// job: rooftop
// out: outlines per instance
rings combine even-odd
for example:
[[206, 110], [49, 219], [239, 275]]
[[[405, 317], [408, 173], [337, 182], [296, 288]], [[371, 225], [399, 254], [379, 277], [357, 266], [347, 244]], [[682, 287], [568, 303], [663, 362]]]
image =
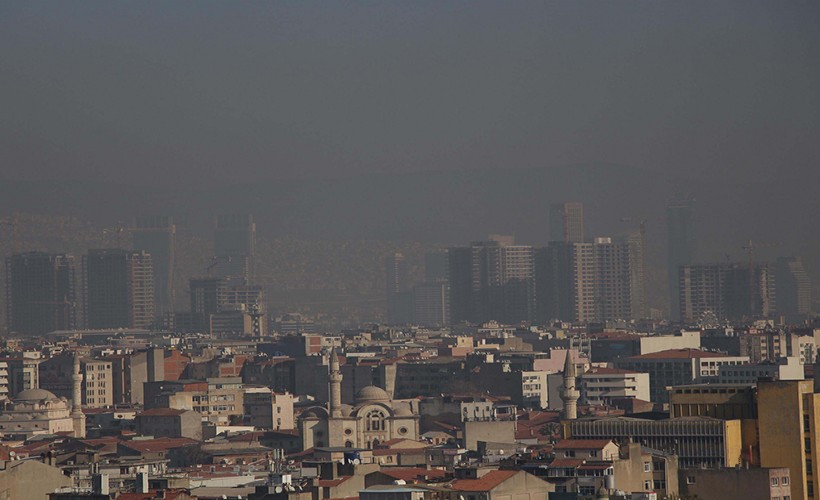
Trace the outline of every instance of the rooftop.
[[459, 479], [450, 483], [450, 488], [457, 491], [470, 491], [479, 492], [490, 491], [505, 481], [522, 471], [508, 470], [494, 470], [477, 479]]
[[596, 450], [601, 449], [613, 442], [607, 439], [564, 439], [554, 445], [554, 450]]
[[720, 358], [731, 357], [727, 354], [704, 351], [697, 349], [688, 348], [684, 349], [673, 349], [629, 357], [628, 359], [638, 360], [643, 359], [686, 359], [709, 358]]

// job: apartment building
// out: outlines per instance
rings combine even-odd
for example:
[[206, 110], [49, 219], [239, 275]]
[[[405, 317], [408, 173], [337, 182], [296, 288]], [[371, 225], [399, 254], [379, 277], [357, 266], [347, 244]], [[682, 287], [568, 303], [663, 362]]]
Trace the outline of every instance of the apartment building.
[[728, 356], [723, 354], [693, 349], [675, 349], [615, 360], [615, 368], [648, 373], [650, 378], [650, 400], [655, 403], [664, 403], [668, 401], [667, 387], [712, 381], [718, 379], [720, 367], [724, 365], [738, 365], [748, 363], [748, 357], [742, 356]]
[[265, 387], [246, 387], [244, 391], [243, 403], [244, 407], [244, 423], [265, 430], [290, 430], [295, 428], [293, 405], [293, 395], [288, 393], [276, 393]]

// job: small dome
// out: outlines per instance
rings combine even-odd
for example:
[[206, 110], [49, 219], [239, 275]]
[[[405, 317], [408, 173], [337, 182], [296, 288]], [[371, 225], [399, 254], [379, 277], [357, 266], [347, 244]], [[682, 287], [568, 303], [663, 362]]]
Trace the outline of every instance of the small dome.
[[312, 407], [305, 411], [299, 416], [302, 418], [321, 418], [326, 416], [326, 412], [323, 408], [319, 407]]
[[409, 403], [401, 403], [394, 406], [394, 416], [413, 416], [413, 412], [411, 408]]
[[52, 392], [42, 389], [28, 389], [23, 391], [22, 391], [15, 396], [14, 401], [31, 401], [54, 400], [60, 400]]
[[390, 399], [389, 395], [385, 390], [375, 386], [370, 385], [363, 388], [356, 394], [355, 398], [357, 402], [374, 401], [389, 401]]

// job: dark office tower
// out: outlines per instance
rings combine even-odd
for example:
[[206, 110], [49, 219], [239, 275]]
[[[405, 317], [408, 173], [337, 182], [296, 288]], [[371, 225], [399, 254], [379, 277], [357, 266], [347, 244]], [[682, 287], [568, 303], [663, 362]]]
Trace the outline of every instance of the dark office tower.
[[151, 255], [146, 252], [134, 252], [121, 249], [100, 249], [91, 251], [83, 257], [84, 295], [84, 303], [86, 327], [93, 329], [120, 328], [146, 328], [151, 326], [155, 319], [154, 309], [153, 270]]
[[810, 315], [812, 306], [812, 288], [811, 281], [803, 265], [802, 257], [782, 257], [778, 259], [775, 271], [775, 287], [777, 294], [777, 310], [789, 323], [796, 323], [804, 320]]
[[41, 335], [52, 331], [73, 329], [76, 325], [75, 283], [75, 262], [72, 256], [62, 254], [56, 255], [37, 252], [32, 252], [11, 256], [6, 259], [6, 286], [8, 327], [10, 332], [26, 335]]
[[572, 270], [574, 249], [574, 244], [559, 242], [551, 242], [547, 247], [539, 248], [534, 251], [535, 281], [536, 311], [536, 322], [540, 325], [546, 325], [555, 320], [571, 321], [574, 317], [573, 282], [573, 274]]
[[635, 311], [636, 303], [633, 296], [642, 293], [641, 272], [633, 272], [632, 266], [638, 259], [634, 254], [637, 250], [634, 242], [613, 242], [611, 238], [596, 238], [590, 243], [572, 243], [552, 242], [548, 247], [536, 250], [536, 279], [537, 317], [539, 323], [556, 320], [579, 322], [594, 322], [635, 319], [641, 313]]
[[256, 239], [256, 227], [252, 215], [222, 215], [215, 218], [214, 245], [215, 267], [212, 272], [216, 275], [227, 278], [230, 285], [240, 285], [247, 284], [254, 279], [254, 266]]
[[631, 306], [630, 306], [632, 318], [639, 319], [648, 317], [648, 306], [645, 262], [646, 262], [645, 250], [646, 246], [646, 236], [642, 229], [641, 231], [630, 233], [625, 242], [628, 246], [630, 278], [630, 290]]
[[511, 324], [535, 320], [535, 295], [533, 249], [529, 246], [508, 245], [496, 240], [473, 242], [469, 248], [450, 248], [449, 254], [450, 314], [453, 324], [463, 321], [478, 323], [494, 320]]
[[475, 318], [473, 295], [473, 263], [471, 247], [454, 247], [448, 249], [448, 272], [450, 319], [451, 323], [473, 322]]
[[147, 252], [151, 255], [153, 267], [154, 281], [155, 310], [158, 316], [174, 310], [174, 281], [175, 259], [175, 237], [176, 229], [170, 216], [147, 216], [136, 218], [132, 229], [134, 250]]
[[550, 241], [573, 243], [583, 243], [585, 238], [584, 229], [583, 204], [579, 202], [566, 202], [550, 205]]
[[413, 319], [413, 301], [412, 290], [409, 283], [408, 268], [405, 256], [399, 252], [395, 252], [388, 255], [385, 261], [386, 277], [387, 322], [394, 325], [411, 323]]
[[438, 283], [447, 281], [448, 258], [448, 254], [446, 250], [431, 252], [425, 254], [425, 283]]
[[418, 285], [413, 288], [413, 314], [414, 324], [429, 327], [441, 327], [449, 324], [449, 288], [445, 280], [437, 282], [430, 282]]
[[767, 317], [776, 309], [775, 283], [774, 276], [768, 264], [755, 264], [751, 266], [745, 263], [721, 263], [719, 264], [684, 265], [679, 268], [679, 303], [683, 321], [694, 323], [713, 316], [719, 320], [740, 321]]
[[213, 314], [220, 312], [227, 302], [228, 288], [225, 278], [217, 277], [209, 278], [195, 278], [190, 280], [189, 284], [190, 290], [191, 312], [207, 320]]
[[668, 254], [667, 264], [668, 270], [669, 295], [671, 306], [671, 320], [678, 320], [684, 319], [677, 298], [681, 295], [678, 287], [679, 267], [685, 265], [694, 263], [696, 249], [695, 244], [694, 218], [695, 200], [690, 198], [677, 197], [667, 204]]

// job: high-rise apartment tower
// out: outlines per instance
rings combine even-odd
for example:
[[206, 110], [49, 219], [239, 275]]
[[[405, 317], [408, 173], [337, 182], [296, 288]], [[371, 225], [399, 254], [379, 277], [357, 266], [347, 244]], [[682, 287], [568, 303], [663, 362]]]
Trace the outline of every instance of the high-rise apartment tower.
[[154, 282], [151, 255], [146, 252], [134, 252], [122, 249], [96, 249], [83, 256], [84, 298], [84, 306], [86, 327], [93, 329], [120, 328], [146, 328], [154, 323]]
[[76, 325], [76, 301], [75, 258], [64, 254], [50, 254], [39, 252], [30, 252], [11, 256], [6, 259], [6, 286], [8, 327], [10, 332], [26, 335], [40, 335], [57, 330], [73, 329]]
[[256, 236], [256, 226], [252, 215], [238, 215], [220, 215], [215, 218], [214, 237], [214, 245], [215, 267], [212, 272], [216, 275], [227, 278], [230, 285], [239, 285], [251, 283], [254, 279]]
[[671, 320], [682, 320], [682, 314], [678, 300], [679, 294], [679, 283], [678, 279], [680, 266], [694, 263], [696, 248], [694, 218], [695, 200], [690, 198], [676, 197], [667, 204], [668, 253], [667, 258], [669, 297], [671, 305]]
[[154, 284], [155, 310], [158, 316], [174, 310], [174, 284], [176, 228], [171, 217], [167, 216], [146, 216], [135, 218], [134, 226], [131, 230], [133, 237], [133, 250], [148, 252], [151, 256], [153, 268]]
[[551, 204], [549, 217], [550, 221], [550, 241], [570, 243], [583, 243], [585, 238], [584, 227], [583, 204], [579, 202], [564, 202], [566, 203]]

